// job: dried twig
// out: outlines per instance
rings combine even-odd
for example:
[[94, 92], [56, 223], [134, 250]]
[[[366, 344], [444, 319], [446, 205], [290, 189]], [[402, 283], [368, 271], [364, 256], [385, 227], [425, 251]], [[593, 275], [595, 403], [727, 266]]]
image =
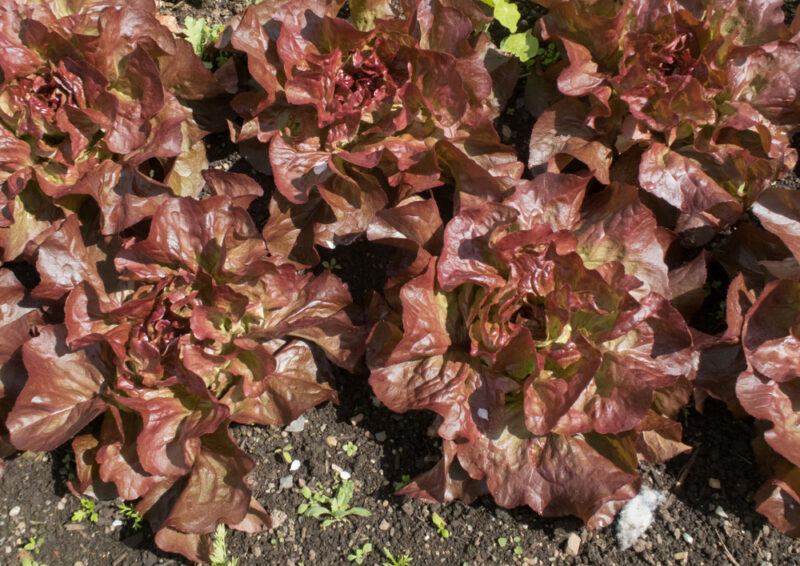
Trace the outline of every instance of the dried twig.
[[733, 566], [741, 566], [732, 554], [726, 545], [722, 536], [715, 527], [714, 531], [719, 541], [723, 548], [724, 553]]
[[691, 455], [689, 459], [682, 469], [677, 479], [673, 485], [672, 491], [677, 491], [682, 487], [684, 482], [695, 462], [702, 446], [702, 444], [698, 444], [693, 450]]

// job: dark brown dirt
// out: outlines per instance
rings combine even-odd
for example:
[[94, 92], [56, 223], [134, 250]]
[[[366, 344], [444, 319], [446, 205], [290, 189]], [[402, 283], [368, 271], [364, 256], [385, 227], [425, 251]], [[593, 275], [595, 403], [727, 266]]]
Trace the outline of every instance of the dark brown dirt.
[[[393, 496], [393, 483], [428, 469], [438, 460], [439, 441], [427, 433], [432, 421], [430, 414], [393, 414], [373, 399], [364, 372], [356, 376], [340, 372], [336, 376], [341, 405], [330, 404], [308, 414], [305, 429], [298, 434], [257, 427], [238, 427], [236, 437], [258, 464], [250, 478], [257, 498], [273, 513], [277, 528], [254, 537], [231, 533], [228, 546], [242, 566], [268, 564], [298, 566], [351, 564], [345, 556], [368, 541], [375, 547], [364, 564], [382, 564], [381, 548], [413, 557], [413, 565], [548, 565], [731, 564], [769, 566], [800, 564], [800, 543], [777, 533], [753, 509], [752, 496], [760, 482], [749, 443], [754, 431], [751, 422], [737, 420], [720, 404], [710, 401], [702, 415], [690, 408], [685, 414], [686, 442], [693, 447], [697, 457], [681, 456], [665, 466], [645, 467], [644, 483], [669, 494], [649, 532], [631, 550], [619, 551], [613, 528], [592, 534], [575, 519], [543, 519], [526, 509], [503, 510], [486, 498], [474, 504], [432, 505]], [[21, 454], [8, 463], [6, 475], [0, 481], [0, 565], [16, 565], [21, 547], [34, 535], [43, 541], [34, 558], [50, 566], [146, 566], [187, 563], [156, 550], [147, 527], [135, 532], [111, 502], [99, 502], [99, 523], [71, 523], [70, 516], [80, 503], [65, 486], [74, 466], [66, 446], [48, 455]], [[373, 515], [324, 529], [314, 520], [297, 516], [301, 485], [333, 485], [336, 475], [333, 464], [350, 472], [357, 485], [353, 504], [368, 508]], [[386, 248], [362, 241], [323, 256], [337, 259], [337, 272], [350, 286], [357, 303], [363, 303], [368, 291], [382, 289], [390, 253]], [[180, 21], [188, 14], [221, 22], [246, 6], [246, 0], [200, 0], [164, 4]], [[517, 147], [522, 160], [527, 158], [527, 137], [534, 119], [514, 99], [497, 124], [505, 141]], [[215, 166], [254, 175], [270, 193], [270, 179], [256, 174], [221, 134], [209, 138], [209, 155]], [[434, 510], [444, 518], [451, 534], [448, 539], [440, 538], [430, 519]], [[565, 542], [574, 531], [582, 540], [578, 556], [566, 555]], [[294, 474], [276, 451], [288, 447], [301, 466]], [[266, 218], [266, 198], [250, 208], [259, 226]], [[21, 264], [14, 267], [31, 287], [35, 282], [35, 272]], [[341, 449], [347, 441], [359, 447], [352, 459]], [[292, 477], [292, 488], [280, 489], [281, 478]], [[798, 187], [800, 179], [791, 175], [782, 184]], [[510, 542], [503, 548], [497, 541], [503, 536]]]
[[[587, 532], [576, 519], [545, 520], [525, 509], [503, 511], [484, 499], [470, 506], [458, 503], [440, 507], [392, 496], [394, 482], [432, 467], [438, 456], [438, 441], [425, 434], [432, 420], [426, 414], [396, 415], [374, 403], [364, 376], [339, 375], [337, 379], [342, 401], [341, 406], [328, 405], [307, 415], [307, 424], [301, 434], [243, 426], [235, 431], [241, 445], [258, 463], [250, 479], [257, 497], [277, 518], [280, 525], [272, 531], [251, 537], [235, 533], [228, 538], [232, 555], [240, 557], [242, 565], [267, 564], [348, 564], [345, 555], [368, 541], [376, 548], [365, 564], [380, 564], [378, 549], [384, 547], [413, 556], [415, 565], [555, 564], [726, 564], [725, 546], [740, 565], [800, 564], [800, 543], [776, 533], [752, 508], [751, 498], [759, 483], [749, 443], [752, 427], [735, 419], [716, 403], [708, 404], [704, 416], [690, 410], [686, 415], [687, 441], [698, 452], [681, 488], [674, 486], [691, 457], [685, 455], [664, 466], [645, 468], [644, 482], [672, 495], [647, 534], [631, 550], [619, 551], [612, 528], [596, 533]], [[185, 562], [156, 552], [149, 540], [149, 531], [133, 532], [111, 502], [99, 503], [99, 524], [74, 524], [68, 519], [80, 502], [66, 491], [66, 480], [74, 465], [63, 460], [68, 451], [63, 449], [49, 455], [22, 455], [10, 462], [0, 490], [0, 564], [14, 564], [17, 551], [32, 535], [45, 539], [36, 559], [51, 566], [96, 565], [128, 565], [181, 564]], [[373, 515], [323, 530], [315, 520], [299, 517], [295, 511], [302, 498], [298, 488], [304, 484], [332, 486], [335, 479], [334, 464], [350, 472], [357, 485], [353, 504], [368, 508]], [[452, 535], [447, 540], [439, 537], [429, 518], [434, 510], [444, 518]], [[573, 531], [583, 539], [578, 557], [566, 556], [565, 540]], [[293, 474], [277, 452], [287, 446], [302, 467]], [[359, 448], [352, 459], [341, 448], [348, 440]], [[279, 483], [284, 476], [292, 477], [292, 488], [282, 490]], [[521, 538], [501, 549], [497, 538]], [[709, 486], [711, 478], [719, 480], [720, 490]], [[335, 437], [337, 446], [330, 446], [325, 438]], [[514, 554], [514, 546], [521, 547], [521, 555]]]

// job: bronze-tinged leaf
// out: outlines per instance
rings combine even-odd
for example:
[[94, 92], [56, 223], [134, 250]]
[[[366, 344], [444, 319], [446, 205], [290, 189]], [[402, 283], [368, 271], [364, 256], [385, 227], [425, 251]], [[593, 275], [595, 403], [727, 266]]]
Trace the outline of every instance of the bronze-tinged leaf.
[[[107, 355], [100, 346], [88, 347], [71, 353], [66, 343], [66, 329], [63, 325], [43, 327], [39, 335], [26, 343], [23, 348], [23, 356], [28, 378], [6, 422], [12, 443], [20, 450], [48, 451], [56, 448], [70, 439], [104, 410], [106, 402], [102, 399], [106, 382], [114, 371], [107, 359]], [[53, 375], [59, 376], [58, 382], [53, 384]]]
[[762, 226], [780, 238], [789, 249], [798, 261], [800, 261], [800, 193], [794, 190], [772, 187], [763, 192], [753, 207], [753, 211], [761, 222]]

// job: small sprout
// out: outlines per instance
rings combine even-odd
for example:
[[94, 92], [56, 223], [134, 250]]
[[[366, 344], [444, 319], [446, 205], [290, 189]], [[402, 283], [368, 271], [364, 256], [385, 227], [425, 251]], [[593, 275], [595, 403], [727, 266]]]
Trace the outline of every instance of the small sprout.
[[447, 529], [445, 520], [437, 513], [433, 512], [431, 516], [432, 523], [437, 529], [439, 536], [445, 539], [449, 538], [450, 534], [449, 530]]
[[48, 566], [45, 564], [37, 561], [31, 557], [23, 555], [19, 557], [20, 563], [19, 561], [20, 566]]
[[343, 445], [342, 448], [346, 455], [351, 458], [355, 456], [358, 450], [358, 446], [349, 440], [348, 442]]
[[744, 197], [747, 193], [747, 187], [746, 183], [742, 183], [737, 187], [736, 192], [739, 197]]
[[213, 536], [211, 553], [210, 556], [211, 566], [238, 566], [238, 558], [233, 558], [229, 557], [226, 541], [226, 530], [224, 524], [219, 524], [217, 527]]
[[364, 517], [371, 516], [371, 511], [361, 507], [349, 507], [354, 493], [354, 484], [350, 479], [334, 485], [332, 497], [326, 494], [322, 487], [318, 485], [317, 490], [313, 492], [308, 486], [304, 486], [301, 492], [306, 501], [298, 506], [297, 513], [302, 516], [309, 517], [319, 520], [323, 529], [333, 524], [350, 520], [347, 518], [352, 515]]
[[351, 553], [346, 556], [348, 562], [354, 562], [359, 565], [363, 564], [367, 557], [373, 550], [373, 545], [369, 542], [367, 542], [359, 548], [354, 549]]
[[97, 523], [99, 519], [99, 514], [96, 508], [95, 502], [87, 498], [80, 498], [80, 508], [73, 513], [70, 520], [73, 522], [79, 523], [87, 520], [92, 523]]
[[293, 457], [291, 451], [293, 447], [291, 444], [288, 444], [282, 448], [276, 449], [275, 452], [280, 454], [283, 461], [287, 464], [291, 464], [293, 461]]
[[393, 486], [395, 491], [398, 491], [409, 484], [411, 482], [411, 478], [409, 474], [403, 474], [399, 481], [394, 482]]
[[520, 545], [521, 537], [517, 535], [510, 538], [506, 537], [500, 537], [497, 539], [497, 543], [500, 548], [507, 548], [512, 542], [514, 545], [513, 550], [514, 556], [521, 556], [524, 552], [524, 548]]
[[387, 547], [383, 547], [383, 553], [386, 559], [383, 563], [383, 566], [409, 566], [413, 562], [413, 558], [407, 554], [403, 554], [395, 557]]
[[342, 268], [342, 266], [334, 257], [329, 260], [322, 261], [323, 268], [333, 271], [338, 270]]
[[131, 505], [123, 501], [123, 502], [118, 503], [117, 507], [119, 512], [125, 517], [131, 521], [131, 527], [133, 530], [137, 530], [141, 529], [142, 522], [143, 518], [141, 514]]
[[547, 42], [544, 46], [540, 45], [539, 49], [536, 55], [543, 66], [547, 67], [555, 63], [561, 58], [555, 42]]
[[40, 549], [44, 542], [44, 538], [37, 536], [32, 536], [28, 538], [28, 541], [21, 547], [26, 551], [36, 553], [38, 553]]

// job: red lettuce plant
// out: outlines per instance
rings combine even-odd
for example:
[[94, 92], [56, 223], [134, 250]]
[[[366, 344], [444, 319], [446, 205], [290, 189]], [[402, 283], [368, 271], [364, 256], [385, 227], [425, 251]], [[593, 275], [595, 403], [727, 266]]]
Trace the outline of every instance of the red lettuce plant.
[[674, 229], [702, 243], [719, 229], [729, 226], [755, 201], [762, 190], [791, 170], [798, 159], [788, 140], [800, 121], [800, 19], [791, 30], [784, 22], [781, 0], [657, 0], [549, 0], [540, 2], [551, 11], [540, 22], [544, 38], [561, 40], [568, 61], [556, 80], [562, 97], [539, 117], [531, 137], [530, 166], [560, 169], [573, 159], [583, 162], [604, 184], [613, 178], [636, 182], [667, 210]]
[[158, 21], [153, 0], [83, 0], [55, 5], [49, 2], [12, 0], [0, 6], [0, 70], [0, 246], [4, 260], [13, 260], [27, 251], [30, 255], [54, 228], [54, 221], [76, 212], [89, 197], [100, 209], [102, 234], [114, 234], [149, 216], [165, 198], [175, 195], [196, 196], [204, 185], [200, 173], [207, 163], [201, 133], [188, 110], [177, 98], [201, 98], [218, 87], [186, 41], [177, 38]]
[[26, 375], [22, 360], [21, 349], [24, 343], [29, 340], [43, 321], [43, 314], [38, 304], [31, 299], [25, 289], [10, 270], [3, 268], [0, 272], [0, 334], [4, 338], [0, 342], [0, 478], [4, 469], [3, 459], [16, 451], [9, 440], [5, 424], [6, 417], [25, 381]]
[[575, 514], [593, 528], [603, 527], [638, 489], [637, 457], [658, 462], [685, 451], [679, 423], [671, 419], [688, 399], [693, 369], [692, 341], [685, 321], [668, 300], [668, 275], [653, 213], [640, 203], [634, 187], [615, 183], [596, 195], [586, 197], [587, 177], [546, 173], [522, 183], [500, 204], [465, 198], [460, 211], [446, 227], [442, 252], [425, 269], [401, 288], [396, 309], [378, 308], [367, 351], [371, 385], [379, 399], [394, 411], [427, 409], [436, 413], [445, 458], [400, 492], [432, 500], [472, 499], [488, 491], [501, 507], [527, 505], [544, 516]]
[[[728, 329], [721, 338], [706, 341], [698, 372], [698, 384], [736, 409], [742, 410], [759, 420], [759, 428], [763, 433], [754, 444], [761, 464], [769, 478], [755, 496], [758, 511], [765, 515], [779, 531], [800, 537], [800, 438], [797, 425], [800, 420], [800, 295], [800, 192], [774, 187], [763, 192], [752, 209], [763, 226], [784, 241], [787, 257], [781, 260], [761, 257], [759, 262], [763, 272], [763, 281], [741, 274], [736, 277], [729, 288], [727, 306]], [[739, 255], [753, 255], [752, 247]]]
[[317, 0], [294, 2], [269, 0], [247, 9], [230, 35], [230, 47], [246, 54], [249, 74], [260, 88], [240, 93], [232, 103], [245, 122], [235, 133], [241, 147], [258, 167], [272, 171], [277, 189], [265, 233], [271, 249], [310, 265], [318, 260], [312, 244], [332, 248], [364, 234], [379, 212], [444, 183], [436, 152], [444, 146], [467, 155], [475, 164], [497, 175], [519, 178], [522, 168], [512, 148], [501, 145], [491, 123], [500, 109], [490, 70], [511, 78], [514, 64], [495, 52], [487, 35], [474, 33], [477, 19], [488, 20], [478, 9], [463, 11], [438, 0], [411, 2], [363, 2], [352, 5], [353, 17], [362, 29], [334, 16], [342, 2]]
[[45, 326], [21, 347], [27, 378], [6, 421], [11, 443], [20, 450], [52, 450], [95, 423], [72, 441], [78, 468], [75, 490], [139, 501], [137, 508], [152, 524], [158, 547], [196, 559], [208, 559], [207, 536], [219, 522], [244, 531], [257, 531], [269, 523], [269, 517], [252, 497], [246, 478], [254, 462], [238, 447], [229, 430], [232, 423], [272, 425], [288, 423], [309, 408], [336, 396], [327, 379], [327, 358], [352, 371], [360, 356], [364, 334], [352, 322], [348, 311], [351, 300], [345, 285], [328, 271], [318, 276], [301, 273], [291, 264], [271, 256], [243, 206], [254, 197], [241, 195], [235, 199], [223, 195], [201, 200], [170, 198], [154, 212], [148, 238], [120, 242], [112, 264], [95, 262], [98, 246], [85, 242], [75, 215], [66, 219], [59, 231], [42, 245], [38, 258], [42, 281], [35, 291], [41, 297], [61, 296], [71, 274], [80, 272], [66, 298], [64, 324]]

